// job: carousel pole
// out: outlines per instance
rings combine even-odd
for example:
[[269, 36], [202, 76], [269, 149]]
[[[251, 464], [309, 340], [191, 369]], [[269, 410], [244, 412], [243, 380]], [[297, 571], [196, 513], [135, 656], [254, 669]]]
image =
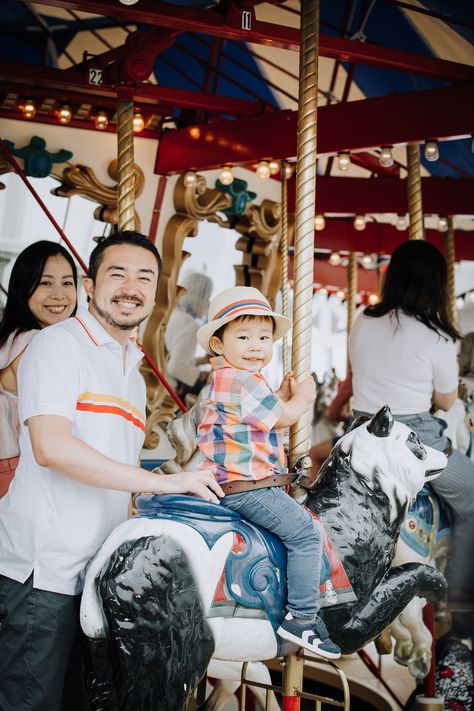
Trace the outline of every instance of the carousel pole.
[[[357, 256], [355, 252], [351, 252], [349, 255], [348, 272], [348, 288], [347, 311], [347, 340], [351, 332], [354, 320], [356, 305], [357, 285], [358, 271]], [[350, 366], [348, 344], [347, 347], [347, 370], [350, 370]]]
[[424, 240], [424, 231], [422, 201], [420, 166], [420, 157], [418, 144], [407, 144], [407, 188], [409, 221], [409, 240]]
[[[297, 146], [294, 273], [292, 370], [297, 381], [311, 372], [311, 341], [314, 253], [314, 231], [317, 141], [318, 52], [319, 48], [319, 18], [320, 0], [301, 0], [301, 12]], [[283, 711], [299, 711], [303, 677], [303, 661], [295, 654], [285, 657], [282, 704]], [[289, 464], [291, 470], [300, 456], [307, 455], [309, 441], [310, 409], [290, 429]]]
[[448, 219], [448, 225], [447, 230], [444, 234], [443, 239], [444, 249], [444, 253], [447, 264], [448, 278], [448, 293], [449, 307], [454, 324], [457, 320], [455, 284], [455, 241], [453, 223], [451, 215]]
[[[288, 219], [287, 196], [287, 185], [286, 162], [281, 160], [281, 238], [280, 242], [281, 256], [281, 283], [282, 305], [282, 312], [284, 316], [289, 317], [288, 308], [288, 236]], [[288, 358], [288, 341], [286, 333], [282, 342], [282, 351], [283, 375], [289, 371]]]
[[135, 187], [133, 129], [134, 106], [133, 97], [130, 93], [119, 93], [117, 105], [117, 128], [118, 150], [118, 226], [120, 230], [135, 230]]

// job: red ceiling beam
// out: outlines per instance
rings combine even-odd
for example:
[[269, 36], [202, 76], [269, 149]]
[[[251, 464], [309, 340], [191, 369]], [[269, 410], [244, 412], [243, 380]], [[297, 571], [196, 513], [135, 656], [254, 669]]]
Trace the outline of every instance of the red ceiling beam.
[[[333, 220], [327, 219], [325, 229], [319, 232], [315, 232], [315, 249], [323, 250], [351, 252], [374, 253], [384, 255], [391, 255], [397, 246], [408, 239], [408, 231], [399, 231], [393, 226], [388, 224], [368, 222], [365, 230], [358, 232], [353, 227], [352, 220], [345, 220], [339, 219]], [[474, 231], [455, 230], [455, 256], [457, 260], [474, 260]], [[434, 229], [427, 229], [425, 233], [426, 240], [435, 245], [443, 253], [443, 234]]]
[[[227, 15], [217, 10], [197, 10], [181, 6], [177, 7], [149, 0], [140, 0], [139, 5], [125, 6], [114, 0], [42, 0], [42, 4], [73, 10], [83, 11], [121, 19], [133, 23], [144, 23], [152, 26], [167, 27], [180, 31], [193, 32], [217, 36], [227, 39], [274, 46], [299, 51], [299, 29], [256, 20], [253, 8], [244, 10], [231, 2]], [[319, 55], [342, 61], [358, 63], [429, 76], [436, 79], [450, 81], [462, 81], [473, 77], [474, 70], [471, 66], [407, 52], [399, 51], [368, 43], [325, 35], [319, 35]], [[242, 15], [243, 11], [251, 13], [250, 30], [243, 29]]]
[[[408, 142], [421, 142], [429, 138], [445, 138], [470, 135], [474, 129], [474, 104], [472, 100], [474, 83], [470, 83], [444, 88], [390, 95], [380, 98], [360, 100], [321, 107], [318, 112], [318, 153], [330, 155], [342, 150], [359, 151], [387, 145], [402, 144]], [[265, 158], [284, 159], [296, 156], [297, 112], [288, 110], [232, 121], [219, 121], [168, 132], [161, 139], [155, 172], [164, 173], [180, 172], [190, 168], [201, 170], [218, 167], [224, 163], [242, 164]]]
[[[408, 212], [406, 180], [392, 177], [372, 178], [350, 178], [318, 176], [316, 183], [316, 212], [346, 214], [395, 213], [402, 214]], [[426, 214], [459, 215], [474, 213], [474, 178], [441, 178], [432, 176], [421, 179], [423, 211]], [[288, 211], [292, 214], [295, 210], [295, 178], [288, 183]]]
[[[329, 265], [328, 261], [320, 260], [315, 260], [313, 274], [313, 284], [341, 289], [347, 289], [348, 285], [348, 271], [346, 267]], [[358, 292], [377, 292], [377, 272], [374, 270], [368, 270], [358, 267]], [[294, 262], [293, 255], [290, 255], [288, 269], [289, 275], [289, 279], [293, 280], [293, 266]]]
[[[0, 66], [0, 81], [8, 90], [28, 96], [31, 87], [42, 89], [44, 94], [60, 100], [64, 92], [71, 96], [71, 92], [77, 92], [79, 101], [89, 100], [99, 104], [103, 98], [111, 97], [116, 98], [117, 88], [112, 85], [93, 86], [88, 83], [85, 74], [77, 70], [73, 71], [38, 67], [2, 62]], [[222, 97], [209, 94], [157, 86], [150, 84], [138, 84], [133, 89], [135, 100], [152, 105], [158, 112], [160, 106], [184, 108], [194, 110], [202, 110], [208, 113], [232, 115], [236, 116], [257, 114], [261, 111], [261, 102]]]

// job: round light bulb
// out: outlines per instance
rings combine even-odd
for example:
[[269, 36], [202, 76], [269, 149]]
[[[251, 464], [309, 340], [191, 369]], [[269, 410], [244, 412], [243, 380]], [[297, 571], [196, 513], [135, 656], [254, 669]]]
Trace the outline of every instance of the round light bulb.
[[105, 130], [107, 127], [109, 123], [108, 114], [104, 111], [99, 111], [96, 116], [95, 119], [95, 128], [99, 130]]
[[388, 168], [392, 166], [394, 162], [392, 152], [392, 148], [389, 146], [382, 146], [379, 161], [381, 166]]
[[328, 289], [325, 287], [321, 287], [323, 288], [319, 289], [319, 294], [324, 295], [322, 296], [327, 296], [328, 294]]
[[363, 231], [366, 227], [366, 219], [364, 215], [356, 215], [354, 219], [353, 225], [355, 230], [359, 231]]
[[366, 267], [368, 267], [372, 265], [373, 261], [372, 255], [367, 253], [362, 255], [362, 264]]
[[396, 229], [399, 231], [403, 231], [407, 229], [408, 227], [408, 220], [406, 215], [398, 215], [396, 225]]
[[280, 169], [280, 162], [276, 160], [273, 160], [269, 162], [270, 175], [275, 175], [279, 173]]
[[314, 223], [314, 227], [316, 231], [320, 231], [324, 229], [325, 227], [325, 219], [324, 214], [316, 214], [315, 216]]
[[432, 140], [425, 143], [424, 155], [426, 160], [432, 162], [438, 160], [439, 156], [439, 152], [438, 145], [437, 141]]
[[30, 99], [28, 99], [21, 108], [24, 117], [29, 119], [33, 118], [36, 114], [36, 106], [34, 101]]
[[197, 176], [195, 172], [193, 171], [187, 171], [184, 175], [183, 182], [186, 188], [191, 188], [195, 185], [197, 180]]
[[67, 105], [63, 105], [59, 110], [58, 114], [59, 122], [62, 124], [67, 124], [71, 121], [72, 115], [71, 108]]
[[370, 305], [374, 305], [378, 303], [379, 302], [379, 298], [377, 294], [375, 293], [370, 293], [368, 297], [368, 302]]
[[350, 160], [350, 153], [345, 151], [343, 152], [339, 152], [338, 155], [338, 169], [342, 171], [346, 171], [349, 169], [351, 161]]
[[341, 289], [337, 291], [336, 294], [339, 298], [344, 299], [345, 295], [345, 292]]
[[294, 169], [292, 164], [288, 163], [285, 166], [285, 175], [288, 180], [292, 178], [293, 177]]
[[128, 6], [131, 6], [136, 4], [140, 1], [138, 0], [119, 0], [121, 4]]
[[234, 178], [231, 167], [229, 166], [223, 166], [220, 176], [220, 182], [224, 185], [229, 185], [233, 183]]
[[438, 221], [437, 228], [439, 232], [443, 232], [447, 231], [448, 227], [448, 218], [445, 216], [439, 216]]
[[133, 131], [137, 133], [142, 132], [145, 126], [145, 122], [142, 114], [138, 111], [137, 110], [134, 114], [133, 121]]
[[329, 258], [329, 263], [334, 266], [340, 265], [340, 264], [342, 260], [340, 253], [336, 251], [332, 251]]
[[268, 179], [270, 176], [270, 170], [269, 163], [266, 161], [261, 161], [257, 164], [256, 169], [256, 175], [261, 179]]

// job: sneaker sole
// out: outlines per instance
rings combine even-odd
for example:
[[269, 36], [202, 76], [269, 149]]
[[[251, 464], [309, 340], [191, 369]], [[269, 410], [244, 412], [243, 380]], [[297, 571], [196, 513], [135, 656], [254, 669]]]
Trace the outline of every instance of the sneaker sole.
[[312, 645], [306, 643], [299, 637], [281, 628], [277, 629], [277, 634], [284, 639], [295, 643], [300, 647], [305, 649], [317, 655], [327, 659], [334, 660], [341, 658], [341, 653], [334, 653], [330, 652], [317, 648]]

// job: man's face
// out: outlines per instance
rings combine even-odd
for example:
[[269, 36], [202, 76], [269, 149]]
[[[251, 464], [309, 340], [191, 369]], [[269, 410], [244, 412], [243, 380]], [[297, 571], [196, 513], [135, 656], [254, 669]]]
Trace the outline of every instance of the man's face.
[[132, 245], [114, 245], [104, 251], [94, 284], [90, 278], [84, 279], [84, 288], [90, 300], [89, 309], [107, 330], [131, 331], [143, 321], [151, 312], [154, 306], [158, 277], [158, 266], [154, 255], [144, 248]]

